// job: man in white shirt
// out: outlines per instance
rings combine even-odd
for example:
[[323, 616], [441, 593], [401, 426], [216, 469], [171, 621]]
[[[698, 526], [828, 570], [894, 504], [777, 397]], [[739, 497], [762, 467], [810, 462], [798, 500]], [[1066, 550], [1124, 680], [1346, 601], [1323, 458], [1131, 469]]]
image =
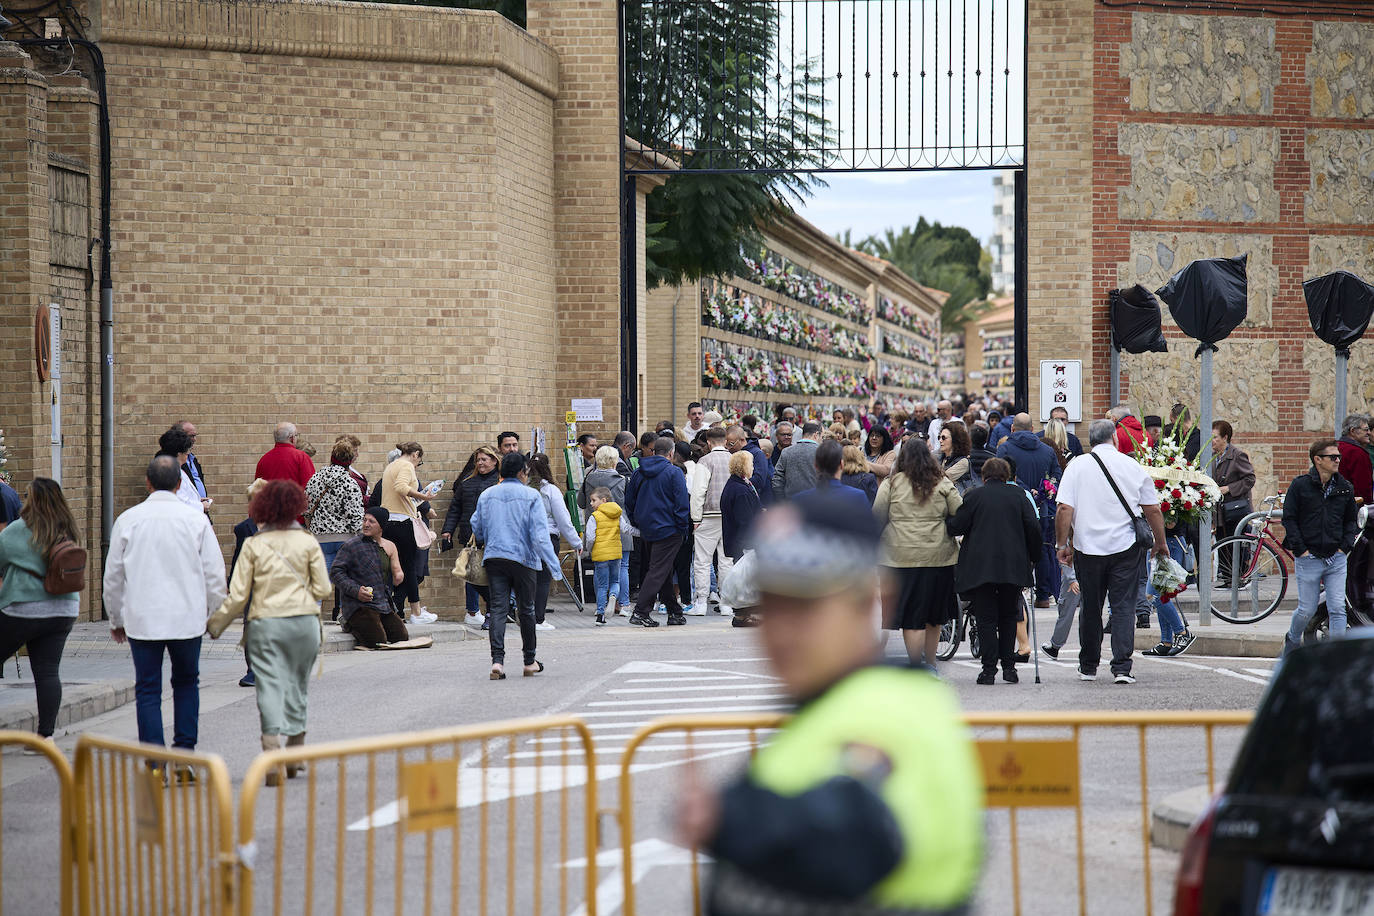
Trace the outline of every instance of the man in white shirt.
[[1110, 596], [1111, 614], [1111, 669], [1116, 684], [1134, 684], [1131, 672], [1134, 643], [1134, 615], [1140, 582], [1141, 549], [1136, 545], [1133, 520], [1138, 514], [1148, 520], [1154, 539], [1153, 553], [1166, 555], [1164, 523], [1153, 478], [1136, 460], [1117, 451], [1114, 443], [1116, 428], [1111, 420], [1097, 420], [1089, 428], [1090, 454], [1075, 459], [1068, 464], [1059, 485], [1056, 521], [1056, 542], [1059, 562], [1074, 565], [1081, 592], [1079, 678], [1094, 681], [1101, 656], [1103, 599]]
[[[121, 514], [113, 526], [103, 580], [103, 599], [115, 642], [130, 644], [136, 675], [136, 715], [140, 742], [161, 746], [165, 744], [161, 708], [162, 660], [164, 650], [170, 659], [174, 710], [174, 748], [194, 750], [198, 735], [198, 669], [201, 641], [209, 615], [220, 607], [226, 595], [225, 569], [220, 547], [205, 513], [184, 504], [175, 493], [182, 484], [182, 472], [175, 456], [159, 455], [147, 467], [148, 498]], [[178, 769], [181, 778], [192, 771]]]
[[[727, 431], [719, 426], [707, 429], [706, 438], [710, 451], [702, 457], [689, 481], [690, 512], [695, 532], [694, 537], [693, 602], [683, 613], [689, 616], [705, 616], [707, 612], [713, 556], [716, 561], [719, 579], [723, 580], [732, 568], [733, 562], [724, 550], [720, 498], [730, 474], [729, 469], [730, 453], [726, 446]], [[720, 607], [720, 613], [726, 613], [728, 608]]]
[[944, 423], [950, 419], [953, 410], [952, 403], [947, 400], [940, 400], [936, 407], [936, 417], [930, 420], [927, 431], [928, 446], [933, 453], [939, 453], [939, 435]]
[[685, 441], [691, 442], [703, 430], [709, 425], [705, 422], [705, 411], [703, 405], [695, 401], [688, 404], [688, 421], [684, 428]]

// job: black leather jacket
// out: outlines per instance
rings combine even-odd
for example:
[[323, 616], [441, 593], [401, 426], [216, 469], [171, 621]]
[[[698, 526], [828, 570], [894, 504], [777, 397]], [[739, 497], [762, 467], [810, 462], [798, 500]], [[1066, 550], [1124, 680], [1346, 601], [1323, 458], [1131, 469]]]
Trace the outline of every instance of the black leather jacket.
[[459, 546], [466, 545], [472, 534], [470, 520], [482, 492], [499, 482], [499, 467], [486, 475], [474, 473], [463, 479], [455, 482], [453, 486], [453, 497], [445, 517], [442, 533], [453, 535], [456, 529], [455, 543]]
[[1323, 489], [1319, 475], [1315, 468], [1292, 481], [1285, 498], [1282, 519], [1285, 532], [1284, 546], [1297, 557], [1308, 551], [1320, 558], [1331, 557], [1337, 550], [1347, 554], [1354, 544], [1358, 531], [1354, 489], [1350, 482], [1337, 472]]

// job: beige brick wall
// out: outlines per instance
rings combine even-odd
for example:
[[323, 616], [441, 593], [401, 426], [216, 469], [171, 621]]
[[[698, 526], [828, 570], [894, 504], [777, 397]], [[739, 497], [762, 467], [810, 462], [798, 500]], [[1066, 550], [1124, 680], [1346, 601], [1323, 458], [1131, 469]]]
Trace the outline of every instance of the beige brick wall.
[[[217, 529], [227, 550], [231, 526], [246, 515], [245, 489], [279, 419], [293, 420], [325, 464], [335, 436], [352, 432], [364, 441], [359, 467], [375, 481], [392, 444], [415, 438], [427, 448], [423, 477], [453, 480], [472, 449], [504, 429], [543, 427], [555, 444], [561, 432], [560, 353], [554, 180], [556, 55], [547, 47], [495, 14], [335, 3], [220, 3], [201, 0], [106, 0], [100, 24], [114, 103], [115, 288], [117, 512], [142, 497], [142, 469], [169, 423], [186, 417], [197, 423]], [[425, 602], [451, 617], [462, 601], [438, 554]]]
[[560, 346], [557, 396], [565, 410], [572, 397], [602, 398], [606, 420], [602, 425], [582, 424], [578, 429], [607, 439], [620, 424], [620, 220], [619, 203], [622, 151], [619, 121], [617, 0], [527, 0], [527, 22], [530, 33], [556, 50], [559, 60], [559, 90], [554, 105], [554, 180], [558, 331]]
[[[1093, 128], [1093, 40], [1094, 3], [1090, 0], [1031, 0], [1028, 6], [1029, 56], [1028, 210], [1030, 215], [1028, 246], [1028, 289], [1030, 404], [1039, 403], [1038, 364], [1040, 359], [1082, 359], [1086, 389], [1089, 379], [1106, 377], [1094, 364], [1089, 338], [1099, 331], [1096, 323], [1086, 332], [1082, 320], [1092, 300]], [[1092, 396], [1084, 390], [1085, 411]]]

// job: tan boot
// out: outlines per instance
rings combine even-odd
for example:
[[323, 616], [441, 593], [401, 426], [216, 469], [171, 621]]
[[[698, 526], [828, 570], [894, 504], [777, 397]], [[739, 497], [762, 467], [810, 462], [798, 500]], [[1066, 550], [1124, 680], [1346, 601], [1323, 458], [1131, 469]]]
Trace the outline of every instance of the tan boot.
[[[265, 734], [261, 736], [261, 741], [262, 751], [267, 752], [277, 750], [281, 748], [281, 736], [276, 734], [270, 735]], [[279, 785], [281, 781], [281, 769], [273, 769], [266, 774], [265, 784], [269, 787], [275, 787]]]
[[[288, 778], [294, 778], [301, 773], [305, 772], [307, 766], [303, 761], [287, 764], [287, 774]], [[303, 746], [305, 742], [305, 733], [303, 732], [296, 735], [287, 736], [286, 747], [296, 747]]]

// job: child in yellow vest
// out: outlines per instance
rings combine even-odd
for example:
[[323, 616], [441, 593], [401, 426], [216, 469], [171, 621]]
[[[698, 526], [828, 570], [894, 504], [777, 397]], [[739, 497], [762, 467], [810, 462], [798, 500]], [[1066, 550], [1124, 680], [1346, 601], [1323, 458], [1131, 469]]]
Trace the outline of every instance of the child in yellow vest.
[[611, 490], [599, 486], [588, 495], [588, 506], [592, 513], [589, 517], [584, 532], [584, 550], [589, 551], [593, 564], [597, 608], [596, 625], [604, 626], [607, 601], [615, 601], [624, 596], [618, 596], [620, 566], [622, 554], [621, 525], [622, 507], [613, 501]]

